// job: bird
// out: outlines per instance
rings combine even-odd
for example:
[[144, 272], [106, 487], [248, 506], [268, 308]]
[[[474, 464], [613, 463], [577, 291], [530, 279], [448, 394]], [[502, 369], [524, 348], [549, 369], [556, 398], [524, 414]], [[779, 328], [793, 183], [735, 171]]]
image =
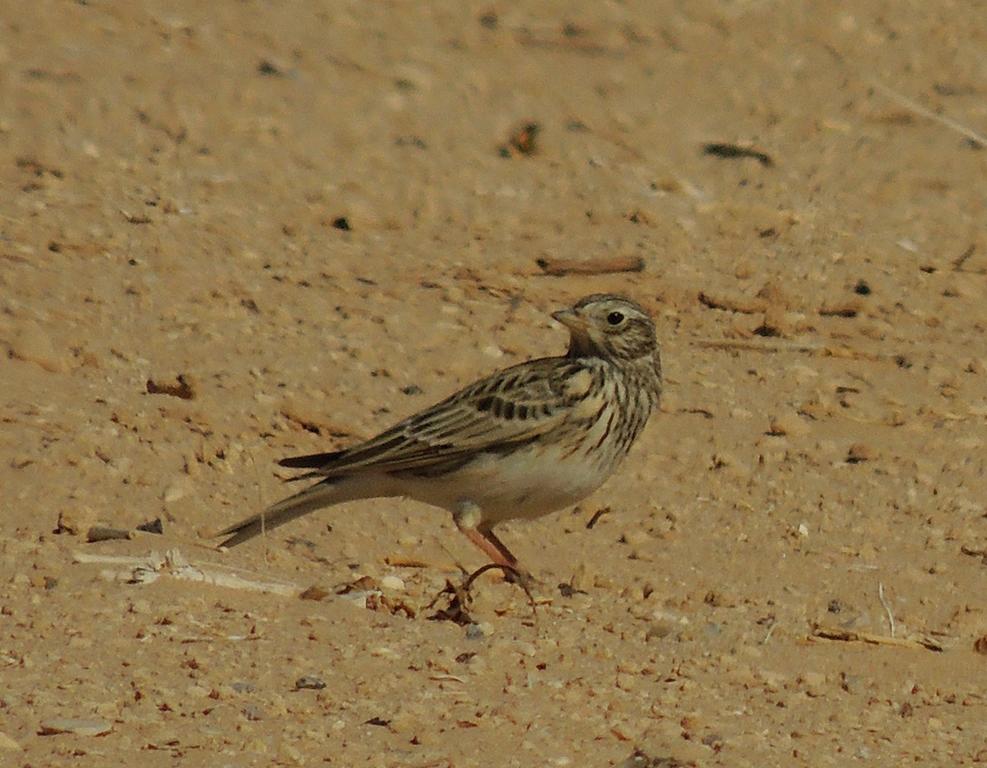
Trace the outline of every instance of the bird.
[[601, 486], [620, 464], [658, 406], [663, 382], [660, 348], [653, 319], [641, 305], [621, 295], [592, 294], [551, 315], [570, 332], [566, 354], [532, 360], [498, 371], [469, 385], [436, 404], [405, 419], [371, 439], [343, 450], [285, 458], [278, 463], [283, 467], [309, 471], [290, 479], [318, 482], [215, 534], [227, 537], [219, 546], [231, 548], [319, 509], [361, 499], [404, 496], [449, 511], [458, 530], [491, 560], [485, 568], [498, 567], [510, 576], [531, 577], [493, 530], [498, 524], [511, 519], [534, 519], [577, 503]]

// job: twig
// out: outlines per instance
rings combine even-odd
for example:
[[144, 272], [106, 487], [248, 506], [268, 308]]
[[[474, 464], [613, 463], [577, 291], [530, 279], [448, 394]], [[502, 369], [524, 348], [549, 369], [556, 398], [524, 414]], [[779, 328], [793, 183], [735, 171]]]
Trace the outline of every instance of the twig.
[[708, 143], [703, 145], [703, 154], [729, 159], [736, 158], [751, 158], [756, 159], [762, 166], [769, 167], [773, 165], [773, 160], [767, 153], [753, 148], [730, 143]]
[[736, 312], [746, 314], [756, 314], [765, 312], [768, 306], [766, 302], [760, 299], [752, 299], [732, 297], [714, 294], [707, 291], [700, 291], [698, 295], [698, 301], [707, 308], [719, 310]]
[[605, 515], [611, 513], [611, 508], [607, 506], [598, 509], [592, 516], [585, 526], [587, 530], [593, 529], [597, 522]]
[[397, 568], [420, 568], [440, 571], [446, 573], [462, 572], [463, 569], [449, 564], [438, 563], [423, 559], [396, 554], [385, 556], [384, 561], [387, 565]]
[[738, 350], [766, 353], [800, 353], [847, 359], [859, 359], [877, 361], [894, 361], [901, 356], [889, 353], [873, 353], [846, 347], [831, 346], [823, 343], [809, 342], [780, 341], [771, 343], [742, 339], [697, 339], [690, 342], [694, 346], [711, 349]]
[[877, 81], [871, 80], [872, 86], [907, 109], [915, 113], [939, 123], [961, 134], [979, 148], [987, 147], [987, 138], [973, 130], [950, 118], [938, 114], [922, 106], [916, 102]]
[[877, 645], [883, 645], [916, 649], [924, 649], [940, 653], [944, 649], [939, 643], [927, 638], [909, 639], [892, 637], [865, 632], [831, 628], [816, 625], [807, 639], [812, 642], [821, 640], [826, 641], [858, 642]]
[[102, 526], [92, 526], [87, 532], [87, 542], [93, 543], [110, 540], [129, 540], [134, 537], [132, 531], [124, 529], [120, 529]]
[[588, 275], [594, 275], [627, 272], [642, 272], [646, 264], [641, 256], [615, 256], [611, 257], [578, 260], [551, 258], [539, 258], [536, 262], [546, 276], [564, 276], [573, 274]]
[[772, 622], [769, 627], [767, 632], [761, 642], [762, 645], [766, 645], [770, 640], [778, 624], [777, 620]]
[[954, 271], [962, 271], [966, 261], [975, 253], [976, 248], [975, 244], [970, 244], [960, 256], [952, 262]]
[[888, 619], [890, 636], [891, 638], [895, 637], [896, 628], [893, 613], [887, 600], [886, 600], [884, 587], [882, 582], [879, 582], [878, 591], [879, 600], [885, 611]]
[[259, 581], [245, 578], [228, 570], [206, 568], [190, 564], [178, 549], [170, 549], [163, 556], [154, 551], [143, 557], [95, 555], [79, 552], [73, 554], [73, 560], [78, 563], [99, 563], [123, 566], [124, 570], [105, 570], [102, 575], [109, 580], [124, 581], [134, 584], [145, 584], [154, 582], [164, 574], [180, 580], [200, 582], [228, 588], [264, 592], [294, 597], [302, 591], [299, 586], [289, 582]]

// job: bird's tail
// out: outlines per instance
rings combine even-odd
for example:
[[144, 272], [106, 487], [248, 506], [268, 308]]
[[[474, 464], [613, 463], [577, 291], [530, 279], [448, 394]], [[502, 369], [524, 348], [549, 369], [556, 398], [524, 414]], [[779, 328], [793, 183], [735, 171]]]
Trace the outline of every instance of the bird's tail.
[[325, 480], [278, 502], [259, 513], [253, 515], [217, 533], [216, 536], [229, 536], [219, 545], [228, 548], [236, 546], [255, 537], [265, 531], [270, 531], [308, 513], [344, 500], [340, 496], [333, 482]]

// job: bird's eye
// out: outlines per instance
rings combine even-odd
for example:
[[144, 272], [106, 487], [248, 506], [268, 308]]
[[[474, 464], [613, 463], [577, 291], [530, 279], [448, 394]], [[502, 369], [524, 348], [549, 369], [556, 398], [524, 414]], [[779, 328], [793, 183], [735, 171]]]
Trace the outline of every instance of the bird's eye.
[[607, 322], [612, 326], [616, 326], [620, 324], [624, 319], [624, 314], [618, 311], [613, 311], [608, 314], [607, 318]]

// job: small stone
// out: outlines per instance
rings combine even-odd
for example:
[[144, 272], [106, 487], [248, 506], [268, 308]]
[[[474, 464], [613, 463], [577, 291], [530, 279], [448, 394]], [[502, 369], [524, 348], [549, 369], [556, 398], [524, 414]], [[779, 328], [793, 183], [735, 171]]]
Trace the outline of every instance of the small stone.
[[250, 682], [242, 681], [237, 681], [231, 684], [231, 688], [237, 693], [251, 693], [256, 691], [256, 686]]
[[379, 583], [382, 589], [394, 591], [403, 591], [405, 588], [405, 582], [399, 577], [392, 575], [388, 575], [381, 578]]
[[96, 512], [87, 506], [80, 506], [75, 508], [61, 511], [59, 515], [55, 532], [58, 533], [67, 533], [73, 535], [79, 535], [89, 530], [96, 523], [97, 519]]
[[300, 593], [299, 597], [304, 600], [321, 601], [331, 594], [328, 590], [318, 585], [312, 585]]
[[853, 464], [873, 460], [875, 456], [874, 452], [870, 447], [863, 443], [854, 443], [849, 448], [846, 461]]
[[808, 434], [810, 430], [809, 425], [800, 417], [793, 413], [785, 413], [771, 418], [769, 425], [768, 434], [780, 436], [802, 436]]
[[648, 641], [664, 639], [672, 634], [676, 628], [674, 624], [667, 620], [660, 620], [652, 623], [648, 628], [645, 635], [645, 640]]
[[196, 477], [199, 473], [199, 462], [194, 452], [192, 451], [187, 451], [183, 457], [183, 468], [186, 474], [190, 477]]
[[262, 708], [254, 704], [249, 704], [243, 708], [242, 713], [247, 720], [252, 721], [258, 721], [264, 719], [265, 715], [266, 714]]
[[112, 729], [112, 725], [105, 720], [73, 718], [63, 718], [45, 721], [41, 725], [38, 732], [42, 736], [62, 734], [71, 734], [83, 736], [97, 736], [109, 733]]
[[979, 654], [983, 655], [987, 655], [987, 634], [978, 638], [975, 642], [973, 646], [974, 651]]
[[327, 684], [319, 677], [312, 675], [306, 675], [296, 680], [295, 685], [295, 690], [320, 690], [325, 689]]
[[371, 656], [393, 660], [401, 659], [401, 654], [390, 647], [384, 646], [379, 646], [370, 651]]
[[162, 493], [162, 499], [166, 504], [175, 502], [185, 497], [191, 491], [192, 485], [187, 476], [173, 481], [166, 486]]
[[787, 314], [782, 306], [776, 305], [772, 305], [767, 308], [759, 325], [751, 331], [756, 335], [766, 337], [783, 337], [790, 336], [792, 332], [792, 328]]
[[164, 533], [162, 520], [159, 518], [155, 518], [155, 519], [142, 523], [137, 526], [136, 530], [149, 533], [160, 535]]
[[467, 625], [465, 634], [467, 639], [474, 640], [479, 640], [490, 636], [493, 632], [493, 626], [488, 622], [483, 622], [481, 623], [472, 623]]
[[711, 458], [711, 467], [714, 469], [730, 468], [737, 467], [739, 463], [735, 456], [727, 452], [720, 451], [714, 454]]
[[638, 529], [628, 529], [619, 538], [620, 543], [624, 543], [634, 546], [641, 545], [649, 541], [649, 535], [645, 531]]

